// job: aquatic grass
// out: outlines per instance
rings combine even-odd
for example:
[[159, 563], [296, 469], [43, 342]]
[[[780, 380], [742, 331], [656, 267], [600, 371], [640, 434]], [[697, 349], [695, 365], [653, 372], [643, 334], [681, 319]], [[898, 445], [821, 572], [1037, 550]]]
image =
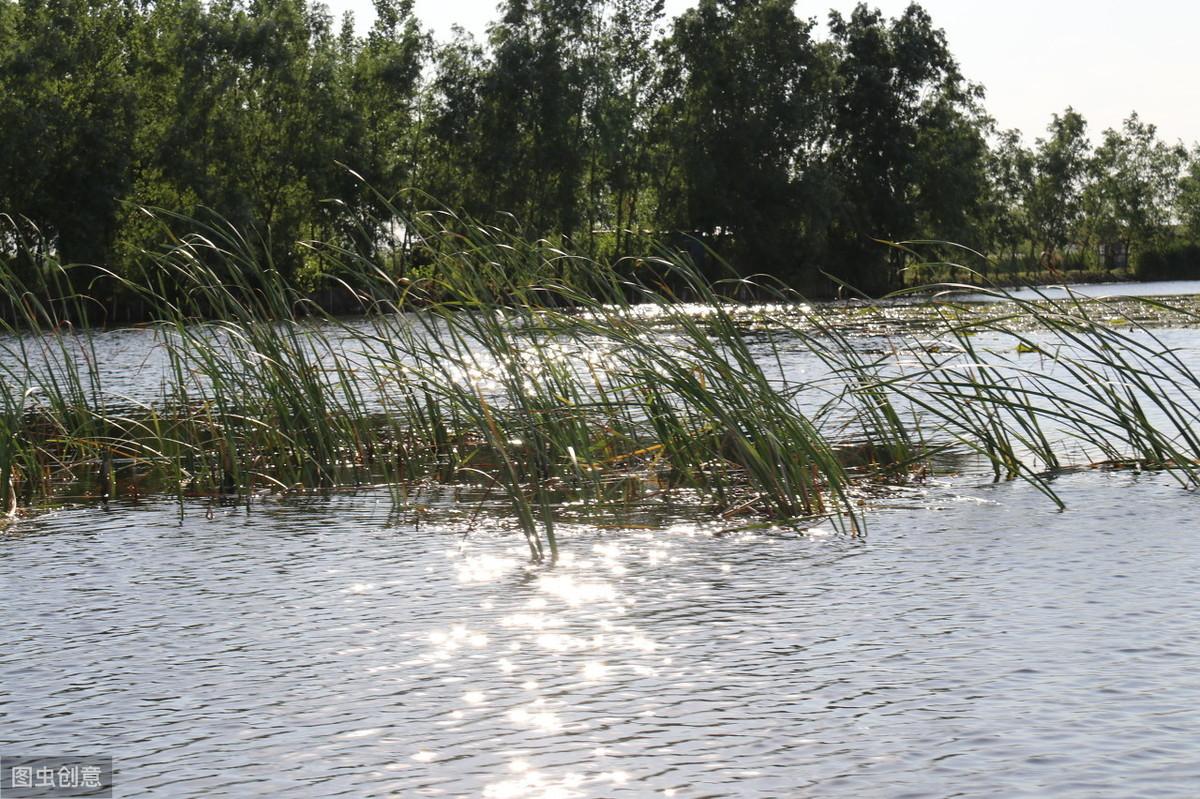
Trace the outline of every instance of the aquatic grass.
[[[608, 367], [610, 397], [625, 411], [626, 429], [649, 425], [651, 433], [626, 437], [643, 451], [651, 440], [668, 469], [669, 480], [695, 487], [711, 487], [723, 500], [726, 472], [713, 464], [735, 466], [751, 484], [760, 487], [783, 517], [822, 512], [821, 490], [813, 479], [813, 455], [826, 457], [823, 468], [829, 484], [839, 485], [840, 469], [813, 427], [786, 400], [786, 393], [767, 379], [746, 346], [740, 331], [707, 286], [697, 282], [690, 287], [708, 301], [713, 313], [702, 322], [646, 286], [626, 281], [617, 290], [604, 293], [605, 303], [572, 295], [572, 312], [564, 317], [543, 311], [541, 316], [578, 329], [582, 312], [588, 312], [581, 329], [591, 347], [601, 341], [608, 350], [620, 353], [620, 363]], [[628, 295], [647, 303], [661, 303], [655, 320], [679, 340], [647, 336], [639, 305], [625, 299]], [[679, 277], [688, 281], [696, 276], [685, 270]], [[672, 263], [661, 262], [660, 269], [674, 268]]]
[[[79, 481], [99, 499], [143, 489], [186, 496], [227, 494], [247, 501], [261, 492], [329, 491], [364, 485], [390, 485], [399, 504], [425, 483], [473, 485], [502, 493], [534, 559], [555, 558], [559, 547], [557, 522], [564, 502], [598, 517], [651, 496], [683, 492], [725, 519], [762, 518], [784, 522], [825, 516], [860, 530], [860, 505], [878, 483], [920, 479], [940, 454], [964, 450], [981, 455], [995, 480], [1028, 479], [1061, 504], [1050, 483], [1054, 474], [1080, 465], [1068, 455], [1071, 443], [1098, 457], [1082, 465], [1169, 469], [1189, 486], [1200, 476], [1200, 381], [1182, 358], [1130, 314], [1113, 325], [1111, 311], [1076, 297], [1024, 299], [989, 289], [1003, 305], [988, 309], [938, 301], [905, 326], [888, 303], [861, 303], [853, 312], [813, 305], [767, 278], [710, 280], [667, 251], [605, 265], [572, 253], [562, 242], [532, 241], [445, 211], [407, 216], [403, 234], [422, 254], [390, 262], [336, 243], [304, 242], [326, 280], [367, 314], [353, 319], [334, 316], [284, 278], [256, 239], [222, 222], [163, 218], [165, 246], [146, 255], [144, 273], [125, 289], [155, 311], [157, 339], [168, 363], [159, 397], [123, 399], [105, 393], [93, 330], [68, 268], [46, 262], [44, 271], [59, 288], [31, 290], [6, 270], [0, 294], [20, 315], [1, 332], [8, 355], [0, 383], [0, 499], [9, 506], [50, 501], [65, 481]], [[823, 375], [789, 375], [780, 345], [803, 348], [826, 366]]]
[[[960, 424], [974, 441], [981, 442], [994, 465], [1012, 471], [1028, 470], [1020, 450], [1035, 454], [1048, 474], [1063, 468], [1056, 453], [1063, 447], [1051, 435], [1064, 435], [1104, 458], [1104, 464], [1169, 469], [1187, 486], [1197, 485], [1197, 464], [1200, 460], [1196, 423], [1200, 421], [1197, 374], [1151, 330], [1130, 313], [1118, 308], [1115, 325], [1109, 303], [1083, 298], [1066, 287], [1059, 288], [1066, 298], [1051, 297], [1048, 289], [1031, 288], [1032, 299], [999, 288], [974, 288], [1005, 304], [1006, 313], [957, 314], [944, 328], [962, 355], [942, 363], [925, 362], [911, 382], [935, 387], [928, 395], [941, 403], [933, 414], [947, 424]], [[980, 353], [973, 343], [977, 334], [987, 332], [1010, 338], [1016, 345], [1008, 352]], [[1132, 304], [1191, 316], [1195, 313], [1152, 299], [1136, 299]], [[963, 284], [942, 284], [925, 290], [952, 292], [964, 290]], [[1022, 357], [1038, 357], [1037, 369], [1019, 363]], [[964, 395], [967, 390], [980, 397], [976, 410]], [[979, 414], [1004, 414], [1005, 420], [982, 419]], [[975, 420], [962, 426], [961, 418]]]
[[105, 454], [100, 443], [106, 429], [105, 402], [98, 375], [98, 360], [91, 336], [89, 299], [74, 292], [72, 268], [48, 256], [38, 261], [30, 285], [8, 262], [0, 266], [0, 292], [7, 312], [0, 320], [0, 400], [3, 406], [0, 430], [5, 442], [0, 447], [0, 505], [11, 508], [20, 492], [27, 503], [46, 487], [54, 474], [68, 464], [82, 462], [100, 463]]

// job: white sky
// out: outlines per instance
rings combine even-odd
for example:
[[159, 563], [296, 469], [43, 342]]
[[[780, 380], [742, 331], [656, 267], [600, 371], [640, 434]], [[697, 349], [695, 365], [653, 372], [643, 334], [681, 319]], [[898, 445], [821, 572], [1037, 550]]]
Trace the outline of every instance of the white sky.
[[[1200, 3], [1195, 0], [1142, 0], [1136, 3], [1107, 0], [1017, 0], [982, 2], [976, 0], [925, 0], [922, 4], [938, 27], [945, 29], [951, 48], [967, 78], [987, 88], [986, 107], [1002, 128], [1019, 127], [1029, 142], [1043, 133], [1052, 113], [1061, 113], [1069, 104], [1085, 116], [1094, 141], [1106, 127], [1117, 127], [1132, 109], [1157, 127], [1165, 140], [1200, 143]], [[497, 17], [497, 0], [415, 0], [416, 15], [442, 39], [455, 22], [478, 35]], [[824, 21], [831, 7], [848, 14], [855, 4], [850, 0], [815, 2], [800, 0], [797, 13]], [[360, 30], [373, 18], [370, 0], [326, 0], [336, 15], [346, 9], [354, 10]], [[878, 0], [871, 4], [890, 16], [900, 15], [909, 0]], [[689, 6], [689, 0], [667, 0], [668, 18]]]

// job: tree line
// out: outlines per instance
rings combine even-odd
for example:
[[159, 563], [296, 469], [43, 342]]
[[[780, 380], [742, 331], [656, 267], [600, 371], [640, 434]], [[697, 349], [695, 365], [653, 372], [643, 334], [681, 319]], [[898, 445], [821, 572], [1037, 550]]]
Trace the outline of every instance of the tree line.
[[1068, 108], [1029, 146], [1018, 131], [1000, 131], [985, 112], [983, 89], [962, 75], [945, 35], [918, 4], [893, 19], [862, 3], [847, 15], [829, 11], [824, 34], [816, 19], [797, 15], [790, 0], [705, 0], [667, 20], [661, 0], [503, 0], [482, 41], [457, 28], [448, 41], [436, 41], [414, 15], [411, 0], [375, 0], [376, 20], [364, 34], [310, 0], [0, 0], [0, 210], [10, 215], [0, 246], [10, 260], [34, 247], [59, 258], [132, 274], [146, 249], [161, 246], [163, 231], [139, 206], [168, 208], [189, 219], [214, 214], [253, 235], [265, 258], [297, 283], [319, 282], [321, 267], [303, 241], [332, 242], [381, 259], [398, 215], [410, 208], [440, 205], [605, 259], [643, 253], [649, 238], [702, 253], [710, 248], [743, 272], [769, 273], [813, 294], [831, 290], [830, 276], [873, 293], [901, 286], [906, 253], [879, 240], [946, 239], [974, 249], [1009, 271], [1124, 268], [1148, 277], [1200, 275], [1200, 148], [1165, 142], [1135, 114], [1092, 144], [1084, 117]]

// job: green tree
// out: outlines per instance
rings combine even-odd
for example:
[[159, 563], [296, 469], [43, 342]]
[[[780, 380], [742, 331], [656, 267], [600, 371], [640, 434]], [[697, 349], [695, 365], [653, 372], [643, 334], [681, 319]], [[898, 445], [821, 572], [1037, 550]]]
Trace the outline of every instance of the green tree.
[[262, 240], [262, 253], [286, 274], [293, 275], [303, 261], [296, 241], [318, 235], [328, 236], [335, 226], [333, 211], [321, 201], [332, 196], [346, 196], [348, 182], [336, 161], [351, 162], [355, 153], [346, 143], [352, 127], [345, 90], [340, 86], [338, 62], [342, 47], [325, 6], [308, 6], [304, 0], [255, 0], [244, 8], [230, 0], [220, 0], [208, 6], [197, 42], [179, 41], [184, 50], [195, 48], [193, 56], [185, 57], [185, 72], [178, 97], [181, 105], [193, 104], [179, 114], [174, 136], [181, 142], [180, 166], [170, 167], [188, 193], [244, 231], [255, 231], [250, 240]]
[[1027, 205], [1034, 179], [1034, 153], [1023, 145], [1020, 131], [1013, 129], [1002, 132], [992, 150], [989, 164], [991, 205], [989, 215], [992, 247], [1012, 264], [1016, 262], [1021, 248], [1032, 236]]
[[812, 39], [813, 21], [797, 18], [788, 0], [705, 0], [676, 19], [664, 56], [669, 64], [664, 80], [676, 89], [658, 122], [664, 131], [661, 145], [676, 162], [677, 188], [663, 187], [659, 215], [666, 227], [696, 230], [711, 238], [719, 249], [749, 270], [767, 272], [803, 282], [804, 242], [809, 232], [815, 185], [823, 176], [823, 151], [830, 68], [826, 52]]
[[1195, 145], [1191, 151], [1180, 183], [1177, 203], [1178, 215], [1185, 233], [1193, 243], [1200, 243], [1200, 145]]
[[1091, 164], [1091, 180], [1087, 188], [1088, 226], [1095, 231], [1100, 243], [1108, 245], [1120, 243], [1130, 255], [1140, 248], [1163, 244], [1171, 237], [1180, 179], [1187, 153], [1181, 145], [1172, 146], [1158, 140], [1155, 126], [1143, 123], [1135, 112], [1125, 120], [1121, 130], [1107, 129], [1103, 135], [1103, 141], [1095, 151]]
[[1083, 195], [1090, 166], [1090, 145], [1086, 132], [1086, 122], [1080, 114], [1069, 108], [1061, 116], [1056, 114], [1047, 129], [1049, 136], [1036, 141], [1033, 182], [1027, 201], [1032, 247], [1040, 248], [1039, 259], [1044, 265], [1053, 266], [1064, 248], [1077, 239], [1083, 212]]
[[130, 183], [130, 153], [136, 97], [127, 42], [132, 39], [136, 18], [131, 8], [117, 0], [25, 0], [19, 3], [5, 1], [0, 4], [0, 207], [10, 214], [28, 217], [63, 260], [103, 264], [116, 233], [118, 199], [126, 194]]
[[982, 90], [969, 84], [933, 95], [925, 104], [916, 140], [913, 169], [916, 191], [910, 199], [917, 212], [917, 230], [927, 237], [963, 244], [982, 250], [987, 244], [986, 228], [990, 220], [988, 171], [991, 155], [986, 136], [993, 124], [978, 103]]
[[586, 222], [589, 233], [601, 227], [611, 227], [615, 232], [614, 248], [617, 254], [626, 254], [627, 229], [637, 225], [642, 208], [641, 201], [647, 173], [651, 126], [661, 85], [659, 78], [660, 64], [653, 48], [659, 32], [657, 27], [663, 16], [664, 0], [612, 0], [604, 6], [604, 13], [594, 17], [599, 27], [588, 35], [585, 82], [586, 145], [588, 160], [587, 175]]
[[451, 41], [434, 49], [432, 79], [425, 88], [427, 113], [423, 132], [424, 162], [419, 171], [419, 186], [440, 203], [478, 215], [487, 213], [487, 205], [481, 201], [496, 189], [480, 184], [478, 165], [484, 163], [484, 152], [494, 144], [484, 139], [481, 128], [485, 78], [490, 68], [482, 46], [460, 27], [455, 27]]
[[480, 185], [486, 188], [487, 208], [493, 213], [512, 213], [531, 235], [573, 234], [581, 224], [580, 194], [585, 156], [581, 147], [584, 109], [583, 68], [585, 32], [593, 26], [592, 17], [597, 10], [592, 0], [510, 0], [502, 6], [503, 18], [489, 29], [492, 56], [482, 82], [479, 133], [485, 145], [475, 166]]
[[925, 236], [948, 238], [968, 230], [967, 221], [977, 207], [985, 187], [986, 146], [982, 134], [983, 117], [976, 106], [982, 92], [964, 81], [950, 51], [943, 31], [934, 27], [928, 13], [914, 3], [898, 18], [886, 20], [880, 12], [860, 3], [848, 18], [832, 11], [829, 27], [838, 52], [837, 82], [831, 155], [840, 186], [837, 218], [833, 222], [840, 276], [864, 291], [876, 293], [899, 287], [904, 258], [900, 249], [885, 250], [871, 239], [897, 241]]
[[[421, 71], [431, 42], [413, 15], [411, 0], [374, 0], [376, 19], [361, 47], [355, 49], [349, 69], [348, 111], [346, 118], [347, 151], [341, 157], [382, 196], [392, 197], [418, 180], [421, 159], [417, 156], [420, 145], [418, 113]], [[364, 192], [358, 199], [362, 207], [366, 240], [358, 242], [361, 247], [370, 248], [378, 238], [378, 227], [388, 222], [390, 202], [385, 204], [374, 192]]]

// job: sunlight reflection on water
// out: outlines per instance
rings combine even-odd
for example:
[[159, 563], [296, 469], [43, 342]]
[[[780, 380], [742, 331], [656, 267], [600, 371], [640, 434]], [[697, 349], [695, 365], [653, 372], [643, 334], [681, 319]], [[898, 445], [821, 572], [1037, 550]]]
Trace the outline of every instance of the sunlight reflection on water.
[[827, 527], [804, 534], [783, 530], [717, 535], [720, 526], [667, 517], [654, 529], [616, 530], [564, 524], [560, 562], [533, 567], [518, 533], [447, 526], [391, 527], [387, 500], [369, 495], [225, 510], [211, 521], [166, 505], [68, 509], [20, 522], [0, 540], [0, 599], [7, 609], [0, 674], [5, 691], [0, 745], [34, 749], [107, 747], [118, 757], [125, 796], [369, 796], [616, 797], [942, 796], [1191, 797], [1200, 775], [1193, 751], [1199, 732], [1200, 676], [1186, 666], [1200, 656], [1200, 548], [1193, 538], [1196, 495], [1176, 489], [1165, 476], [1085, 474], [1057, 482], [1073, 510], [1055, 514], [1034, 490], [1019, 484], [965, 489], [871, 514], [867, 536], [854, 538]]

